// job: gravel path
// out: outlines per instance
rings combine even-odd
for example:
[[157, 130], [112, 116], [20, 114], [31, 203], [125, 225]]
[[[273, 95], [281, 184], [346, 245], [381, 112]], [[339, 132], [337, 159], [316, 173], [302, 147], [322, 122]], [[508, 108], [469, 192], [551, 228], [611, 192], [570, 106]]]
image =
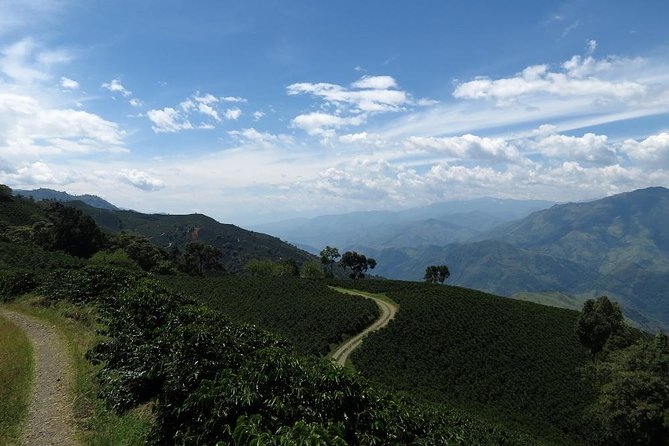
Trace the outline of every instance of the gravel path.
[[397, 306], [388, 302], [363, 293], [352, 290], [334, 289], [345, 294], [350, 294], [359, 296], [374, 300], [381, 310], [381, 316], [363, 331], [355, 336], [349, 339], [336, 350], [331, 356], [332, 360], [340, 366], [344, 366], [348, 358], [354, 349], [358, 347], [362, 342], [364, 337], [370, 333], [378, 330], [386, 326], [395, 315], [398, 310]]
[[71, 386], [73, 378], [73, 368], [64, 342], [59, 336], [54, 328], [47, 323], [22, 314], [0, 308], [0, 316], [6, 317], [23, 329], [32, 343], [34, 352], [34, 377], [32, 387], [32, 397], [27, 421], [21, 445], [28, 446], [75, 446], [79, 444], [74, 438], [72, 409], [73, 401]]

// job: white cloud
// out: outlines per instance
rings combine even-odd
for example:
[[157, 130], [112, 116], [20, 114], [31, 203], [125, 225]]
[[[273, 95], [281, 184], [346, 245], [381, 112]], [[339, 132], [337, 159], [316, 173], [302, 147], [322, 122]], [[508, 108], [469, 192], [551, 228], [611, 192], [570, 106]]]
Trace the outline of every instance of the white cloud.
[[176, 110], [169, 107], [162, 109], [155, 109], [147, 111], [147, 116], [153, 124], [152, 128], [155, 133], [172, 133], [188, 129], [192, 129], [193, 127], [189, 120], [184, 117]]
[[32, 163], [25, 163], [15, 169], [7, 169], [0, 166], [0, 183], [11, 184], [17, 186], [26, 186], [61, 185], [70, 183], [74, 181], [74, 177], [67, 173], [60, 170], [54, 170], [48, 165], [42, 162], [36, 162]]
[[632, 64], [639, 64], [638, 60], [619, 59], [603, 60], [596, 60], [590, 57], [575, 56], [561, 66], [565, 70], [561, 72], [550, 72], [548, 65], [537, 65], [528, 67], [513, 77], [493, 80], [486, 77], [482, 77], [457, 85], [453, 93], [454, 97], [462, 99], [486, 99], [509, 100], [524, 96], [539, 94], [548, 94], [562, 97], [581, 96], [626, 99], [642, 96], [647, 90], [646, 86], [638, 82], [623, 80], [615, 81], [594, 77], [597, 73], [610, 70], [615, 66], [626, 66]]
[[200, 103], [198, 106], [198, 111], [203, 114], [212, 118], [219, 122], [222, 120], [219, 116], [217, 111], [209, 105], [205, 103]]
[[227, 109], [224, 114], [225, 118], [231, 120], [236, 120], [241, 116], [242, 112], [239, 108], [233, 108], [231, 109]]
[[397, 88], [397, 84], [394, 78], [390, 76], [364, 76], [350, 85], [354, 88], [363, 89], [369, 89], [382, 90], [386, 89]]
[[565, 160], [580, 161], [599, 164], [614, 164], [620, 162], [615, 149], [609, 144], [607, 135], [598, 135], [591, 133], [587, 133], [580, 137], [555, 134], [545, 136], [535, 141], [534, 146], [539, 152], [548, 157], [561, 160]]
[[243, 140], [247, 143], [265, 148], [272, 148], [278, 143], [282, 143], [286, 145], [290, 145], [293, 144], [293, 139], [291, 136], [283, 134], [273, 134], [265, 132], [260, 132], [254, 128], [244, 128], [246, 129], [229, 131], [228, 134], [236, 138]]
[[310, 135], [317, 135], [329, 137], [334, 136], [334, 129], [346, 126], [355, 126], [360, 125], [365, 122], [365, 116], [361, 115], [345, 117], [319, 112], [315, 112], [307, 114], [299, 115], [292, 120], [292, 126], [304, 130]]
[[[402, 106], [410, 102], [406, 92], [390, 88], [396, 85], [392, 78], [388, 76], [379, 76], [375, 77], [364, 77], [353, 83], [354, 91], [336, 84], [324, 83], [298, 83], [289, 85], [287, 89], [288, 95], [307, 94], [323, 99], [326, 103], [334, 105], [340, 109], [351, 109], [355, 112], [385, 112], [401, 110]], [[375, 85], [380, 86], [384, 88], [368, 88]], [[366, 85], [364, 89], [359, 85]]]
[[117, 124], [106, 120], [94, 114], [80, 110], [51, 108], [31, 96], [8, 93], [0, 93], [0, 153], [20, 157], [55, 155], [66, 153], [87, 153], [100, 151], [115, 152], [128, 151], [123, 146], [124, 133]]
[[663, 167], [669, 169], [669, 133], [664, 132], [656, 135], [652, 135], [641, 141], [630, 139], [624, 141], [622, 148], [629, 158], [640, 163], [649, 164], [658, 167]]
[[265, 116], [265, 113], [261, 111], [254, 111], [252, 115], [254, 121], [258, 121]]
[[134, 97], [129, 100], [129, 104], [134, 107], [141, 107], [143, 104], [143, 102], [137, 98], [134, 98]]
[[153, 177], [149, 173], [135, 169], [121, 169], [118, 175], [121, 180], [137, 188], [146, 191], [154, 191], [162, 189], [165, 187], [165, 183], [160, 179]]
[[451, 157], [465, 159], [485, 160], [497, 162], [502, 161], [513, 162], [517, 162], [521, 161], [521, 157], [516, 147], [501, 138], [492, 138], [482, 137], [470, 134], [454, 137], [423, 137], [415, 136], [407, 138], [406, 143], [409, 148], [415, 150], [424, 150], [436, 152]]
[[71, 79], [66, 77], [61, 77], [60, 79], [60, 83], [61, 87], [67, 90], [71, 90], [78, 89], [80, 85], [77, 81]]
[[49, 69], [52, 65], [68, 62], [72, 59], [72, 55], [68, 51], [60, 49], [52, 50], [45, 49], [34, 40], [30, 38], [25, 38], [10, 45], [6, 46], [0, 50], [0, 72], [18, 84], [30, 84], [36, 82], [48, 80], [50, 78]]
[[230, 96], [226, 96], [220, 98], [221, 101], [235, 103], [246, 103], [247, 101], [247, 99], [240, 97]]
[[126, 89], [123, 85], [119, 79], [114, 79], [109, 82], [101, 84], [101, 87], [106, 89], [114, 93], [120, 93], [122, 96], [127, 97], [132, 96], [132, 92]]
[[595, 51], [598, 45], [596, 40], [589, 40], [587, 43], [587, 54], [593, 54]]

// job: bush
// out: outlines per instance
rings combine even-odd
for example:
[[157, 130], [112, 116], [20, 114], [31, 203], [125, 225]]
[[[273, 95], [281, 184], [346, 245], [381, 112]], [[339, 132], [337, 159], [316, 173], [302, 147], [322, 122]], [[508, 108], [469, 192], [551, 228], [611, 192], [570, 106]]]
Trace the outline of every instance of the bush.
[[38, 280], [36, 276], [32, 271], [17, 269], [8, 269], [6, 270], [0, 270], [0, 301], [7, 302], [20, 295], [34, 290], [38, 284]]

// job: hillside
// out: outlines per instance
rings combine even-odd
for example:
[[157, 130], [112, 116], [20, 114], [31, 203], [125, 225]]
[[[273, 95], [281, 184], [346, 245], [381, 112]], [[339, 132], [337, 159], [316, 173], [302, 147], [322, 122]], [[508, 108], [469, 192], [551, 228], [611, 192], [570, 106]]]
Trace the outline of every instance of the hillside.
[[582, 379], [579, 370], [590, 361], [573, 331], [578, 312], [507, 299], [465, 288], [396, 281], [357, 281], [353, 286], [362, 290], [384, 294], [398, 303], [401, 309], [387, 328], [369, 337], [353, 355], [353, 362], [363, 374], [399, 389], [439, 402], [455, 405], [481, 415], [499, 419], [528, 432], [542, 432], [547, 436], [578, 435], [588, 430], [582, 421], [584, 412], [594, 397], [594, 388]]
[[111, 210], [95, 208], [80, 202], [72, 202], [71, 205], [90, 215], [102, 229], [113, 232], [127, 231], [145, 236], [155, 244], [164, 248], [183, 248], [188, 242], [199, 241], [212, 245], [220, 249], [223, 254], [221, 260], [228, 272], [240, 271], [249, 259], [263, 258], [275, 260], [293, 259], [299, 264], [314, 257], [306, 252], [269, 235], [246, 230], [234, 225], [220, 223], [212, 218], [202, 214], [179, 215], [157, 214], [145, 214], [134, 211]]
[[90, 206], [103, 209], [118, 210], [119, 208], [98, 196], [89, 194], [77, 195], [72, 195], [68, 193], [45, 188], [40, 188], [33, 190], [14, 190], [14, 195], [26, 197], [29, 197], [37, 201], [52, 200], [63, 202], [81, 201]]
[[[607, 294], [621, 302], [628, 316], [641, 326], [650, 330], [667, 329], [669, 325], [669, 227], [669, 190], [662, 188], [648, 188], [584, 203], [570, 203], [535, 212], [523, 219], [505, 224], [476, 237], [479, 241], [448, 245], [395, 248], [376, 250], [361, 246], [355, 247], [375, 257], [378, 262], [377, 273], [385, 277], [409, 280], [421, 280], [426, 264], [448, 263], [452, 274], [450, 283], [508, 296], [517, 293], [535, 293], [558, 292], [585, 297]], [[541, 293], [532, 298], [540, 301]], [[553, 304], [549, 297], [544, 303]]]

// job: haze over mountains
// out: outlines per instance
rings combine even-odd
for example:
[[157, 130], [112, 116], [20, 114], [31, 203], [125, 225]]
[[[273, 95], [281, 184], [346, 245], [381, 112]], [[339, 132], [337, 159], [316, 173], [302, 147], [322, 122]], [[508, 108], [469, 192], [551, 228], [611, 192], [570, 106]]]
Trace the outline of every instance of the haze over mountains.
[[485, 231], [504, 223], [523, 217], [534, 211], [546, 208], [554, 204], [553, 202], [537, 200], [519, 200], [488, 198], [481, 198], [472, 200], [451, 201], [399, 211], [373, 211], [321, 216], [309, 219], [294, 219], [254, 226], [254, 230], [270, 233], [317, 254], [325, 245], [338, 246], [340, 250], [355, 246], [377, 249], [430, 245], [442, 245], [469, 240]]

